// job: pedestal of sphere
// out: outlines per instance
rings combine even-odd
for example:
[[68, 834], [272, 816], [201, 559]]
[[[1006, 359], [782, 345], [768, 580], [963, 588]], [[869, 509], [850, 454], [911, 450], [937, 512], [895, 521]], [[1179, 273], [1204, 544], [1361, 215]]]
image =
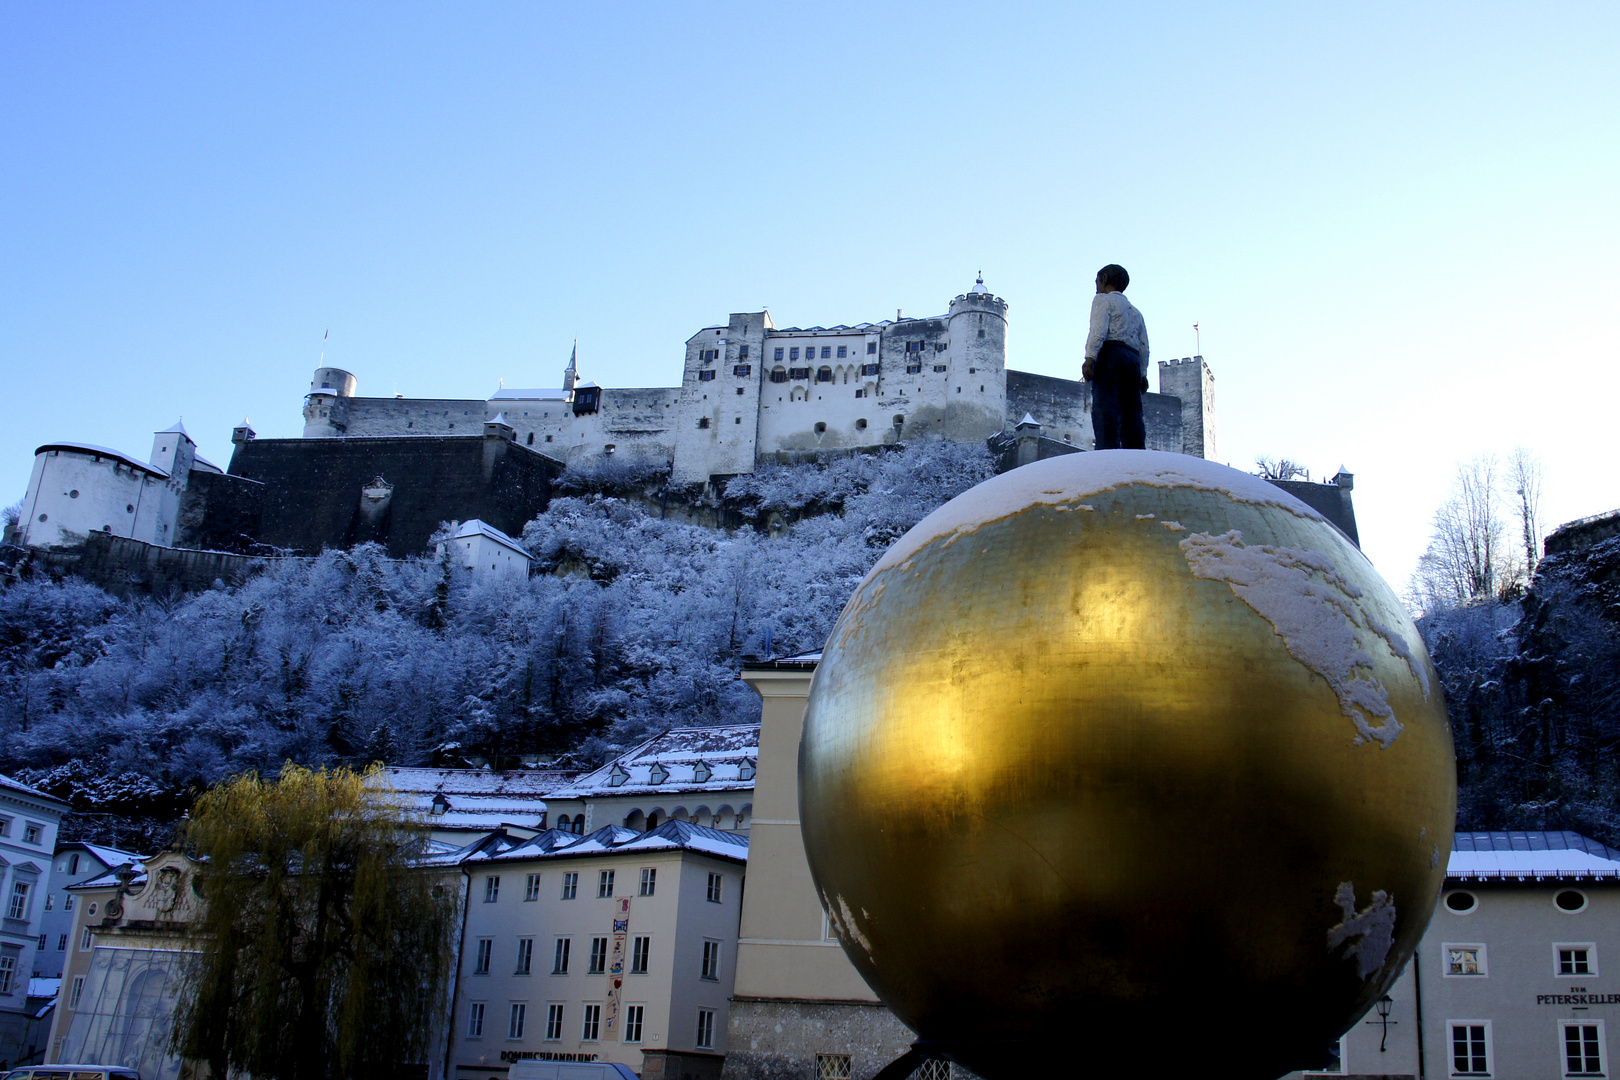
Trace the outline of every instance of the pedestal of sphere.
[[845, 951], [882, 1000], [911, 1028], [991, 1080], [1062, 1060], [1068, 1070], [1153, 1077], [1218, 1067], [1257, 1078], [1322, 1064], [1327, 1046], [1387, 991], [1420, 939], [1442, 885], [1456, 807], [1452, 746], [1438, 679], [1408, 615], [1362, 554], [1319, 514], [1265, 481], [1197, 458], [1144, 451], [1107, 451], [1054, 458], [1008, 472], [951, 501], [894, 544], [854, 594], [829, 639], [812, 686], [800, 754], [801, 823], [814, 880]]

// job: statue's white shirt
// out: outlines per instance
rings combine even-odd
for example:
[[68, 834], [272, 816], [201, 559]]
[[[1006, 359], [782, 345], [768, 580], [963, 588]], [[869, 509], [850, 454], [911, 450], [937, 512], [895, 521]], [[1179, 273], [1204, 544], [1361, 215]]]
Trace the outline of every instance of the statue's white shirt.
[[1146, 375], [1149, 364], [1149, 346], [1145, 323], [1141, 314], [1126, 298], [1122, 292], [1098, 293], [1092, 301], [1089, 333], [1086, 341], [1084, 356], [1086, 360], [1095, 360], [1105, 340], [1116, 340], [1136, 350], [1139, 354], [1142, 373]]

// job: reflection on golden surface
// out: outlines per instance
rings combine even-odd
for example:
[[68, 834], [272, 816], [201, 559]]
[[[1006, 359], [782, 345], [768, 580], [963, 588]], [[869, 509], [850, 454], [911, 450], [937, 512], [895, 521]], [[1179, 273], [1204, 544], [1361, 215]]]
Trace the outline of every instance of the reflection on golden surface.
[[[988, 1077], [1010, 1075], [1062, 1047], [1086, 1047], [1084, 1063], [1149, 1075], [1217, 1061], [1266, 1077], [1305, 1065], [1387, 990], [1421, 935], [1442, 883], [1455, 806], [1451, 743], [1438, 681], [1408, 616], [1359, 551], [1315, 515], [1196, 487], [1133, 482], [1086, 493], [1083, 498], [1035, 506], [933, 538], [901, 561], [886, 559], [853, 598], [822, 656], [807, 713], [800, 759], [802, 827], [814, 877], [851, 960], [900, 1019]], [[1053, 477], [1084, 478], [1085, 458], [1040, 463]], [[963, 495], [970, 500], [1024, 469]], [[1381, 939], [1394, 909], [1393, 946]]]

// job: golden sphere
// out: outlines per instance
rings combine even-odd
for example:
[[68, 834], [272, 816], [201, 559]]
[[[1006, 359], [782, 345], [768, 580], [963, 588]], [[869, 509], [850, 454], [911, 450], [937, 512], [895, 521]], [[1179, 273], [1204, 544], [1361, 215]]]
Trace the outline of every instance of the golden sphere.
[[1388, 990], [1417, 945], [1438, 898], [1452, 835], [1456, 798], [1451, 738], [1438, 678], [1409, 616], [1361, 552], [1319, 514], [1264, 480], [1197, 458], [1146, 451], [1110, 451], [1053, 458], [1002, 474], [946, 504], [894, 544], [858, 588], [834, 628], [813, 681], [800, 752], [800, 800], [804, 840], [816, 886], [845, 951], [878, 996], [914, 1031], [991, 1080], [1063, 1059], [1079, 1069], [1151, 1077], [1220, 1065], [1255, 1078], [1323, 1064], [1328, 1046]]

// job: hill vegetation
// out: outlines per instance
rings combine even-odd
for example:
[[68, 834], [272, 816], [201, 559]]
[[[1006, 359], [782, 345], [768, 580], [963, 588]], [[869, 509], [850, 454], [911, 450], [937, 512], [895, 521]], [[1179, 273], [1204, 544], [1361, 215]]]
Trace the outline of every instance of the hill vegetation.
[[756, 721], [759, 699], [736, 678], [744, 656], [818, 649], [854, 587], [890, 542], [938, 505], [991, 475], [991, 456], [981, 447], [929, 441], [884, 454], [770, 468], [732, 481], [724, 495], [729, 514], [760, 526], [721, 531], [660, 518], [653, 502], [627, 494], [642, 477], [571, 475], [563, 496], [523, 532], [540, 572], [526, 581], [483, 581], [431, 557], [394, 561], [374, 545], [281, 563], [241, 585], [178, 598], [121, 601], [75, 579], [17, 582], [0, 591], [0, 770], [71, 800], [77, 810], [64, 833], [139, 848], [153, 848], [197, 790], [248, 769], [273, 775], [286, 760], [306, 765], [514, 763], [533, 754], [592, 764], [666, 727]]

